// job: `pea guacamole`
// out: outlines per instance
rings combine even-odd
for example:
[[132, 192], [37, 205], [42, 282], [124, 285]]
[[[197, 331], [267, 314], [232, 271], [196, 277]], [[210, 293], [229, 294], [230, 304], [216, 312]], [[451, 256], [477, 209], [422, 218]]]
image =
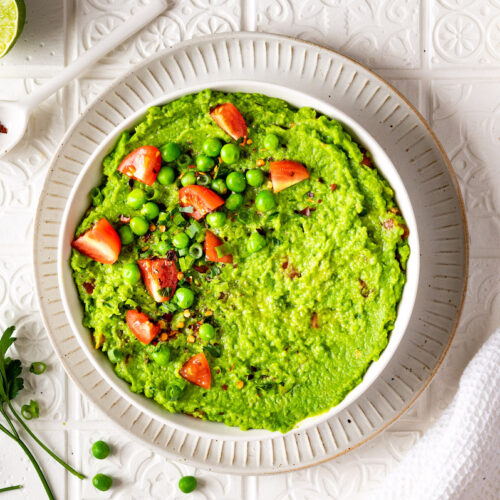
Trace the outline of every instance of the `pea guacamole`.
[[90, 193], [91, 203], [76, 231], [71, 266], [84, 311], [83, 324], [90, 330], [95, 346], [107, 355], [118, 376], [130, 383], [130, 389], [156, 401], [169, 412], [183, 413], [247, 430], [253, 428], [285, 432], [309, 416], [321, 414], [341, 402], [360, 381], [371, 363], [378, 359], [388, 342], [405, 282], [405, 271], [409, 253], [407, 226], [396, 203], [393, 190], [374, 165], [371, 156], [336, 121], [309, 108], [296, 109], [283, 100], [258, 94], [203, 91], [148, 110], [146, 117], [131, 130], [122, 133], [113, 150], [103, 160], [103, 182]]

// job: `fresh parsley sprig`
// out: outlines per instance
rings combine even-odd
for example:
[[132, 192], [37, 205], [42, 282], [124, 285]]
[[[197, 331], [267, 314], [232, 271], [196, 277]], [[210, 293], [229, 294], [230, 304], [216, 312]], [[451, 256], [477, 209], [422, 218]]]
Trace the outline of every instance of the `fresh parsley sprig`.
[[55, 460], [67, 470], [80, 479], [84, 479], [86, 477], [74, 469], [60, 458], [41, 441], [32, 431], [21, 416], [16, 411], [11, 402], [24, 387], [24, 382], [21, 376], [22, 369], [20, 360], [10, 358], [5, 355], [15, 340], [14, 333], [15, 327], [11, 326], [5, 330], [0, 339], [0, 413], [3, 417], [8, 427], [0, 422], [0, 430], [16, 442], [21, 447], [28, 457], [36, 471], [41, 481], [49, 499], [53, 500], [54, 496], [40, 466], [26, 444], [21, 438], [14, 424], [16, 420], [35, 442]]

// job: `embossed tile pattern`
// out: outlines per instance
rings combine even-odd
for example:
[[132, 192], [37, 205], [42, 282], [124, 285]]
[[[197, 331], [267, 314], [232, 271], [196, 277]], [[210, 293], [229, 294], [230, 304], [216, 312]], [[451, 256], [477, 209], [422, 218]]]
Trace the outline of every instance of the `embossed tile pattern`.
[[[473, 69], [490, 70], [500, 67], [500, 1], [494, 0], [408, 0], [402, 1], [280, 0], [170, 0], [168, 12], [93, 69], [90, 76], [52, 98], [36, 112], [24, 143], [0, 163], [0, 326], [17, 323], [19, 334], [18, 348], [26, 364], [34, 360], [48, 361], [49, 371], [42, 377], [29, 376], [20, 403], [34, 396], [41, 402], [42, 418], [33, 424], [56, 449], [90, 474], [98, 470], [109, 470], [119, 481], [111, 493], [97, 495], [88, 482], [83, 483], [68, 476], [48, 458], [38, 454], [59, 498], [181, 498], [175, 487], [179, 475], [194, 472], [203, 484], [196, 498], [219, 499], [289, 499], [322, 498], [361, 499], [367, 491], [377, 486], [439, 415], [454, 394], [461, 371], [492, 327], [500, 323], [500, 198], [500, 173], [493, 158], [499, 158], [500, 90], [495, 80], [482, 80]], [[133, 442], [81, 396], [59, 367], [37, 313], [31, 270], [31, 232], [36, 201], [48, 161], [68, 122], [80, 111], [126, 67], [163, 48], [192, 36], [245, 28], [300, 36], [339, 50], [375, 68], [385, 68], [394, 79], [392, 83], [426, 115], [451, 158], [463, 191], [472, 233], [470, 285], [461, 324], [447, 359], [431, 386], [406, 415], [383, 434], [345, 457], [307, 470], [279, 476], [256, 478], [243, 478], [197, 471], [154, 454], [143, 446]], [[51, 66], [63, 66], [66, 50], [81, 53], [117, 24], [130, 18], [143, 1], [129, 0], [48, 0], [29, 3], [27, 29], [15, 49], [0, 64], [0, 98], [15, 99], [30, 91]], [[23, 482], [26, 488], [9, 496], [13, 499], [42, 498], [42, 489], [28, 462], [13, 444], [0, 437], [0, 485]], [[116, 451], [103, 467], [89, 456], [90, 442], [101, 437], [108, 439]], [[411, 74], [411, 70], [425, 69], [424, 41], [429, 41], [431, 73]], [[447, 69], [461, 71], [460, 79], [445, 79]], [[64, 19], [67, 11], [74, 17], [66, 27]]]

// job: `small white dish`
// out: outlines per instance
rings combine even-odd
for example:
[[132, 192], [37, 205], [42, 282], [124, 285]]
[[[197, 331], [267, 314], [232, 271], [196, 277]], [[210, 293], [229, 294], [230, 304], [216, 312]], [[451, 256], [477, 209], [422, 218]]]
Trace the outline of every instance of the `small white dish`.
[[253, 438], [262, 439], [278, 434], [263, 430], [245, 431], [219, 423], [204, 421], [180, 414], [171, 414], [151, 400], [130, 391], [129, 385], [114, 373], [112, 365], [104, 354], [94, 348], [89, 330], [82, 326], [83, 311], [73, 279], [69, 261], [71, 245], [76, 228], [89, 204], [88, 195], [92, 188], [100, 184], [102, 176], [102, 160], [112, 148], [122, 131], [132, 128], [144, 115], [150, 106], [164, 104], [185, 95], [209, 88], [230, 92], [258, 92], [269, 96], [282, 98], [296, 107], [311, 107], [342, 123], [373, 156], [375, 164], [394, 190], [396, 199], [410, 230], [409, 243], [411, 251], [407, 268], [407, 280], [399, 306], [397, 319], [388, 344], [378, 360], [370, 365], [361, 383], [352, 390], [341, 403], [323, 414], [305, 419], [292, 432], [304, 430], [325, 421], [345, 408], [362, 395], [384, 369], [398, 346], [404, 334], [412, 312], [418, 285], [420, 252], [417, 226], [413, 209], [406, 189], [396, 169], [386, 153], [369, 133], [357, 122], [330, 104], [304, 93], [282, 86], [265, 83], [233, 80], [219, 84], [191, 86], [164, 96], [140, 108], [107, 136], [94, 151], [76, 181], [69, 197], [62, 220], [58, 248], [58, 269], [60, 290], [66, 314], [82, 348], [95, 367], [111, 386], [127, 400], [156, 419], [187, 432], [196, 432], [212, 438], [217, 437], [236, 440]]

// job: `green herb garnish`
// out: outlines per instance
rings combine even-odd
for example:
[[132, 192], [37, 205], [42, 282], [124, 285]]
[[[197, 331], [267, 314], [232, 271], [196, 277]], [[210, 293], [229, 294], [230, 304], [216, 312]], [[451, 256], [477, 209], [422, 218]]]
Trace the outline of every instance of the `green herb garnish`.
[[172, 288], [170, 287], [165, 287], [158, 290], [159, 295], [163, 297], [170, 297], [170, 296], [172, 292]]
[[[5, 330], [0, 339], [0, 413], [6, 422], [8, 427], [0, 423], [0, 430], [5, 434], [16, 442], [23, 450], [35, 469], [42, 483], [47, 495], [50, 500], [54, 500], [54, 496], [41, 468], [28, 447], [19, 434], [14, 424], [16, 420], [34, 441], [63, 467], [80, 479], [86, 478], [66, 463], [45, 445], [32, 431], [28, 426], [22, 416], [16, 411], [11, 402], [24, 387], [24, 383], [21, 374], [22, 369], [20, 360], [14, 360], [6, 356], [8, 350], [15, 340], [13, 336], [15, 327], [11, 326]], [[28, 405], [24, 405], [30, 408], [31, 418], [38, 416], [38, 406], [34, 400]], [[26, 413], [21, 410], [22, 414]]]
[[219, 358], [221, 356], [222, 352], [222, 348], [218, 345], [211, 344], [209, 343], [203, 348], [204, 352], [207, 352], [215, 358]]
[[0, 493], [5, 492], [11, 491], [15, 490], [20, 489], [24, 486], [20, 485], [14, 485], [16, 486], [12, 486], [1, 488], [0, 489]]

